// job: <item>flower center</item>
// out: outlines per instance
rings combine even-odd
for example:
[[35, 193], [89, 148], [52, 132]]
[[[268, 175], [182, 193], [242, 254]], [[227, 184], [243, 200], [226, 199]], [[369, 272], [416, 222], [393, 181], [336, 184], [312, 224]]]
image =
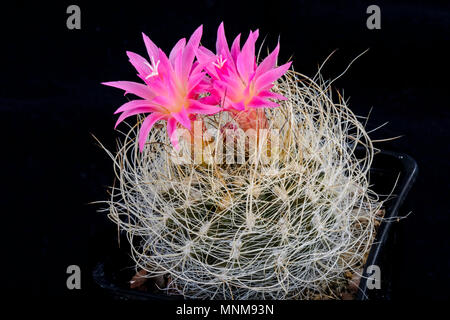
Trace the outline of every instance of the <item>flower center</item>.
[[223, 59], [222, 55], [219, 55], [219, 56], [216, 61], [217, 62], [213, 62], [213, 65], [220, 69], [221, 69], [227, 60], [228, 59]]
[[152, 55], [151, 58], [151, 65], [147, 62], [144, 63], [150, 68], [151, 72], [150, 74], [145, 77], [145, 79], [147, 79], [151, 77], [156, 76], [160, 73], [158, 73], [158, 68], [160, 61], [160, 60], [157, 61], [155, 65], [154, 57]]

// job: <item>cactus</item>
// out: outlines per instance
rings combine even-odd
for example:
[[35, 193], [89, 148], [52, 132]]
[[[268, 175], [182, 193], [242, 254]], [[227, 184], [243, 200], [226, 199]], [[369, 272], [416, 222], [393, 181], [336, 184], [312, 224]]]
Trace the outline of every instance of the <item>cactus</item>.
[[[171, 282], [163, 290], [180, 293], [189, 298], [214, 299], [297, 299], [338, 298], [347, 285], [345, 274], [358, 272], [363, 264], [374, 238], [377, 220], [382, 201], [369, 187], [368, 173], [373, 157], [374, 149], [364, 127], [350, 110], [340, 94], [333, 101], [333, 92], [320, 76], [311, 79], [290, 69], [284, 77], [278, 80], [272, 90], [286, 97], [280, 107], [264, 109], [269, 128], [278, 130], [277, 141], [277, 160], [264, 164], [251, 160], [247, 152], [243, 163], [190, 163], [175, 161], [179, 155], [171, 147], [163, 127], [156, 127], [151, 131], [143, 152], [139, 152], [137, 137], [142, 118], [124, 134], [116, 153], [107, 152], [113, 160], [118, 184], [113, 188], [108, 203], [109, 217], [125, 230], [131, 245], [136, 268], [147, 271], [147, 276], [170, 275]], [[222, 128], [233, 123], [233, 118], [221, 112], [204, 121], [206, 128]], [[213, 154], [218, 151], [218, 141], [224, 141], [223, 130], [210, 142], [202, 142]], [[355, 155], [356, 146], [362, 148], [364, 156]], [[261, 157], [261, 149], [256, 149], [256, 155]]]

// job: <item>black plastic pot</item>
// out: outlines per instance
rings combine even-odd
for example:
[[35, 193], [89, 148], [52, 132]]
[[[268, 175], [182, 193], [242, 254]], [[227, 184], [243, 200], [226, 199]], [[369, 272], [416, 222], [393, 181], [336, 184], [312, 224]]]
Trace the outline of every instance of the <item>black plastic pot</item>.
[[[370, 180], [373, 185], [373, 190], [379, 194], [389, 194], [398, 179], [395, 189], [393, 191], [394, 198], [385, 203], [385, 219], [381, 224], [377, 231], [377, 235], [366, 262], [360, 284], [357, 300], [389, 300], [391, 294], [392, 264], [390, 263], [392, 255], [391, 227], [396, 220], [403, 217], [402, 213], [400, 209], [418, 174], [418, 166], [415, 160], [406, 154], [384, 151], [375, 156], [373, 165], [370, 174]], [[380, 266], [381, 274], [381, 282], [380, 289], [369, 289], [367, 285], [367, 279], [368, 275], [367, 268], [372, 265]]]
[[[386, 195], [391, 193], [394, 185], [396, 185], [393, 194], [394, 198], [385, 203], [385, 219], [379, 227], [376, 239], [369, 254], [360, 283], [357, 300], [381, 300], [390, 299], [391, 285], [391, 271], [389, 262], [391, 253], [390, 232], [392, 224], [396, 219], [401, 217], [399, 210], [413, 184], [418, 172], [417, 162], [408, 155], [394, 152], [383, 151], [375, 155], [373, 164], [370, 173], [370, 179], [373, 190], [379, 194]], [[122, 248], [113, 250], [104, 261], [97, 264], [93, 272], [93, 279], [104, 292], [112, 298], [124, 300], [177, 300], [184, 298], [181, 296], [169, 296], [162, 293], [154, 293], [129, 289], [128, 282], [134, 274], [133, 262], [129, 257], [129, 249], [125, 238], [122, 242]], [[369, 289], [367, 282], [367, 267], [372, 265], [380, 266], [381, 274], [381, 284], [380, 289]]]

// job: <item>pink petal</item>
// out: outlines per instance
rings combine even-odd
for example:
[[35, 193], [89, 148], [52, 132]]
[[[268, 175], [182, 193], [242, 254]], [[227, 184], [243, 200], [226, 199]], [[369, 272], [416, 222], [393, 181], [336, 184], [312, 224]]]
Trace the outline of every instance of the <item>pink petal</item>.
[[191, 120], [190, 122], [189, 116], [185, 108], [184, 107], [180, 110], [182, 111], [171, 113], [171, 114], [178, 122], [186, 128], [186, 129], [191, 130]]
[[240, 38], [241, 34], [238, 34], [238, 35], [233, 42], [231, 49], [231, 55], [234, 62], [236, 62], [238, 56], [240, 52]]
[[157, 96], [152, 100], [152, 104], [154, 105], [158, 105], [168, 110], [172, 104], [173, 104], [171, 98], [164, 95], [159, 95], [161, 96]]
[[225, 59], [231, 60], [232, 59], [228, 44], [226, 38], [224, 28], [224, 23], [222, 22], [219, 27], [217, 33], [216, 47], [216, 51], [217, 55], [222, 54], [224, 59], [227, 58]]
[[148, 64], [148, 61], [144, 58], [138, 54], [128, 51], [127, 52], [126, 51], [127, 55], [128, 56], [131, 63], [133, 65], [140, 75], [144, 76], [144, 77], [151, 73], [151, 71], [147, 64]]
[[179, 81], [178, 82], [176, 76], [172, 77], [167, 78], [165, 83], [167, 91], [166, 98], [171, 102], [166, 104], [166, 105], [170, 111], [177, 110], [179, 110], [180, 103], [179, 100], [183, 100], [186, 96], [187, 92], [187, 83], [181, 83], [181, 88]]
[[208, 63], [215, 60], [216, 59], [216, 55], [208, 49], [202, 46], [200, 46], [197, 51], [196, 54], [198, 61], [202, 64]]
[[158, 48], [150, 39], [150, 38], [143, 33], [142, 34], [147, 51], [147, 52], [150, 58], [151, 57], [153, 56], [155, 61], [157, 61], [159, 58], [159, 52]]
[[224, 96], [228, 97], [234, 100], [241, 96], [242, 91], [245, 87], [239, 82], [238, 83], [239, 79], [233, 78], [230, 77], [223, 80], [215, 80], [213, 84], [217, 91], [221, 93], [222, 100]]
[[247, 106], [249, 107], [258, 108], [271, 107], [271, 108], [280, 106], [276, 103], [272, 101], [263, 99], [263, 98], [256, 96], [252, 98], [252, 99], [248, 104]]
[[133, 100], [124, 104], [114, 112], [114, 114], [121, 113], [119, 112], [124, 112], [130, 110], [141, 107], [146, 107], [150, 109], [148, 110], [157, 111], [161, 109], [153, 105], [147, 100]]
[[179, 54], [180, 54], [180, 50], [181, 52], [184, 48], [186, 43], [186, 39], [185, 38], [181, 38], [176, 44], [171, 51], [169, 55], [169, 59], [173, 64], [174, 57]]
[[143, 113], [148, 113], [153, 111], [153, 109], [148, 107], [138, 107], [140, 108], [135, 108], [130, 110], [124, 111], [119, 117], [116, 123], [114, 128], [118, 128], [116, 127], [124, 120], [128, 117], [138, 114]]
[[279, 52], [279, 42], [276, 47], [260, 64], [256, 70], [256, 74], [255, 77], [257, 78], [264, 73], [272, 69], [276, 66], [278, 54]]
[[202, 94], [210, 92], [211, 88], [211, 84], [207, 83], [204, 78], [203, 78], [201, 82], [194, 88], [189, 92], [188, 97], [189, 98], [197, 97], [200, 94]]
[[172, 144], [176, 150], [179, 150], [178, 142], [178, 138], [176, 132], [176, 128], [177, 120], [174, 118], [170, 118], [167, 122], [167, 132], [170, 140]]
[[254, 42], [256, 42], [259, 36], [259, 29], [256, 29], [253, 33]]
[[139, 147], [141, 152], [142, 152], [146, 142], [148, 134], [155, 123], [165, 117], [165, 115], [158, 113], [153, 113], [150, 115], [144, 120], [140, 129], [139, 136]]
[[209, 96], [204, 97], [199, 100], [197, 100], [203, 104], [210, 105], [216, 105], [220, 104], [221, 100], [219, 94], [213, 90]]
[[201, 99], [203, 102], [198, 101], [200, 100], [189, 100], [190, 104], [188, 110], [190, 113], [194, 113], [211, 115], [219, 112], [223, 110], [223, 109], [215, 105], [211, 105], [203, 103], [206, 100]]
[[[170, 74], [171, 70], [167, 71], [170, 73], [164, 73], [160, 70], [159, 76], [152, 78], [149, 79], [153, 80], [148, 83], [148, 87], [153, 91], [155, 96], [164, 96], [168, 94], [168, 91], [167, 84], [164, 82], [166, 75]], [[159, 68], [162, 69], [164, 68]]]
[[206, 73], [204, 72], [198, 72], [200, 73], [192, 74], [189, 78], [188, 87], [188, 91], [190, 91], [192, 90], [203, 80]]
[[205, 104], [213, 104], [211, 105], [219, 104], [221, 101], [222, 96], [221, 95], [220, 91], [219, 91], [214, 88], [209, 88], [208, 92], [211, 94], [199, 100]]
[[254, 66], [256, 58], [255, 57], [255, 46], [256, 38], [254, 37], [254, 33], [250, 32], [249, 36], [246, 42], [243, 47], [241, 53], [237, 57], [236, 66], [237, 64], [237, 69], [240, 75], [244, 81], [248, 81], [249, 77], [254, 71]]
[[186, 41], [184, 37], [183, 39], [179, 40], [178, 42], [172, 50], [169, 56], [169, 60], [174, 68], [175, 73], [177, 74], [181, 74], [182, 72], [182, 60], [183, 52], [185, 45]]
[[258, 92], [258, 96], [264, 98], [268, 98], [280, 100], [286, 100], [288, 99], [284, 96], [280, 94], [266, 90], [264, 90], [259, 93]]
[[245, 106], [243, 102], [241, 101], [242, 102], [234, 103], [235, 102], [230, 102], [230, 106], [228, 106], [228, 110], [229, 109], [231, 105], [232, 109], [239, 111], [241, 111], [245, 110]]
[[198, 69], [206, 69], [206, 70], [210, 76], [214, 78], [218, 78], [218, 76], [215, 68], [212, 63], [217, 59], [217, 56], [205, 47], [199, 47], [196, 53], [197, 58], [199, 63], [197, 67], [191, 71], [193, 72], [193, 73], [198, 71]]
[[255, 89], [258, 91], [266, 89], [267, 87], [271, 87], [276, 80], [286, 73], [289, 68], [291, 64], [291, 62], [289, 62], [277, 68], [271, 70], [263, 74], [258, 78], [256, 79], [255, 84]]
[[183, 52], [182, 71], [182, 79], [187, 79], [188, 76], [191, 70], [194, 58], [199, 45], [202, 34], [202, 24], [201, 26], [197, 28], [189, 40]]
[[104, 82], [101, 84], [125, 90], [125, 94], [130, 93], [145, 99], [152, 100], [155, 95], [149, 87], [143, 84], [127, 81], [116, 81], [112, 82]]
[[173, 78], [174, 72], [172, 65], [164, 52], [160, 49], [158, 49], [159, 51], [159, 58], [160, 62], [158, 72], [160, 75], [160, 79], [162, 74], [164, 77]]

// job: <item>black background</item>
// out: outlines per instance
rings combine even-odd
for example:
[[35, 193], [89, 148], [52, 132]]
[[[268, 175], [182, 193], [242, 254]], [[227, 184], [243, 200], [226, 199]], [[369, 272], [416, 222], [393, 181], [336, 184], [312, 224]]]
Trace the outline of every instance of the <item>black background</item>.
[[[307, 75], [314, 75], [318, 65], [334, 50], [338, 50], [323, 71], [326, 78], [334, 78], [344, 70], [352, 59], [366, 49], [371, 49], [353, 64], [348, 73], [335, 83], [336, 89], [343, 89], [355, 114], [367, 115], [373, 106], [368, 130], [388, 121], [388, 125], [372, 134], [373, 140], [403, 135], [401, 139], [377, 144], [379, 148], [408, 153], [417, 160], [421, 171], [402, 212], [412, 214], [397, 224], [392, 299], [448, 299], [449, 273], [449, 191], [448, 184], [449, 94], [448, 67], [450, 35], [450, 9], [447, 2], [414, 1], [389, 3], [382, 1], [256, 1], [186, 1], [182, 3], [150, 0], [140, 4], [127, 1], [95, 3], [61, 1], [55, 4], [17, 2], [1, 6], [1, 55], [0, 102], [2, 137], [1, 173], [2, 255], [1, 286], [11, 295], [72, 297], [77, 296], [96, 297], [89, 275], [92, 266], [106, 248], [116, 245], [116, 229], [91, 201], [107, 199], [106, 189], [113, 181], [112, 163], [94, 141], [92, 133], [112, 150], [117, 133], [112, 129], [116, 118], [113, 113], [125, 100], [121, 91], [100, 85], [101, 81], [138, 80], [125, 54], [126, 49], [145, 55], [141, 32], [145, 33], [167, 53], [180, 37], [189, 37], [201, 23], [204, 27], [203, 44], [213, 48], [218, 24], [224, 20], [229, 41], [241, 31], [246, 39], [249, 30], [259, 28], [261, 40], [266, 34], [266, 44], [272, 49], [280, 36], [282, 50], [278, 61], [286, 61], [292, 54], [295, 69]], [[72, 264], [80, 265], [82, 272], [82, 291], [69, 291], [66, 287], [66, 267]], [[66, 9], [72, 3], [81, 7], [81, 30], [68, 30]], [[368, 30], [366, 9], [372, 3], [381, 7], [381, 30]]]

